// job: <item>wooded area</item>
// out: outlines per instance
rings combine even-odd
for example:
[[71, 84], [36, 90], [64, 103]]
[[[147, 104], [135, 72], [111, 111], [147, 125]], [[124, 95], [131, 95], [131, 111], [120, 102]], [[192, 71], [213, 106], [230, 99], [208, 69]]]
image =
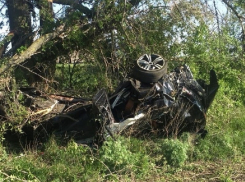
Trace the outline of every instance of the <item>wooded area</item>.
[[[4, 134], [8, 131], [16, 131], [21, 133], [23, 125], [33, 120], [34, 114], [37, 122], [39, 117], [43, 119], [45, 113], [50, 114], [46, 108], [38, 107], [44, 101], [53, 99], [58, 100], [58, 96], [64, 96], [64, 99], [78, 99], [78, 102], [83, 102], [85, 97], [91, 99], [98, 90], [105, 88], [108, 93], [113, 93], [120, 81], [130, 74], [137, 58], [144, 54], [160, 54], [168, 63], [168, 72], [178, 66], [187, 63], [190, 67], [195, 77], [209, 82], [209, 70], [215, 70], [220, 87], [216, 97], [207, 115], [207, 128], [214, 134], [198, 147], [193, 150], [198, 160], [204, 160], [213, 159], [215, 155], [213, 146], [225, 149], [216, 152], [227, 157], [233, 156], [230, 151], [244, 159], [245, 144], [243, 140], [245, 127], [241, 112], [244, 108], [245, 100], [245, 78], [244, 74], [245, 66], [245, 5], [243, 0], [235, 0], [231, 1], [225, 0], [0, 0], [0, 116], [0, 140], [4, 144]], [[26, 89], [37, 90], [36, 94], [40, 97], [34, 110], [25, 106], [26, 98], [32, 96], [25, 93]], [[117, 164], [104, 161], [111, 171], [110, 176], [117, 168]], [[3, 172], [0, 168], [0, 178], [8, 179], [10, 174]], [[207, 154], [205, 159], [201, 157], [201, 153]], [[191, 160], [195, 160], [193, 156], [188, 154]], [[52, 101], [49, 108], [54, 104]], [[98, 173], [100, 176], [104, 171]], [[232, 135], [235, 131], [237, 135]]]

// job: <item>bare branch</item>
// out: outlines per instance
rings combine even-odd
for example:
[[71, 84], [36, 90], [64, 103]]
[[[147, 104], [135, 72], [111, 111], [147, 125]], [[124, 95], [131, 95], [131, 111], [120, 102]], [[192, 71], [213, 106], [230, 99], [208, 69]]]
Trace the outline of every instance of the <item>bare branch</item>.
[[244, 45], [245, 37], [245, 28], [243, 24], [243, 19], [245, 19], [244, 17], [240, 15], [234, 7], [230, 4], [229, 4], [227, 0], [222, 0], [233, 12], [238, 19], [242, 29], [242, 39], [244, 46], [243, 44], [243, 49], [245, 52], [245, 43]]
[[239, 14], [234, 7], [230, 4], [229, 4], [227, 0], [222, 0], [233, 12], [237, 17], [239, 20], [245, 19], [243, 16], [239, 15]]
[[218, 28], [218, 32], [220, 35], [220, 26], [218, 13], [217, 8], [215, 1], [216, 0], [213, 0], [213, 2], [215, 10], [216, 19]]
[[39, 74], [38, 74], [26, 67], [21, 64], [19, 64], [17, 65], [25, 69], [29, 72], [36, 75], [42, 79], [46, 82], [49, 83], [47, 82], [51, 82], [51, 81], [45, 78]]

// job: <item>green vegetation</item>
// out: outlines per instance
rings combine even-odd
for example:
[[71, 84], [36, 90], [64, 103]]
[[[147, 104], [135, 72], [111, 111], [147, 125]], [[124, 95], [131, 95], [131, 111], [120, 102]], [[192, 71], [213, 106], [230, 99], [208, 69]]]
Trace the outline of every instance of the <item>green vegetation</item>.
[[[58, 89], [67, 90], [71, 91], [71, 90], [75, 91], [75, 94], [78, 94], [82, 96], [85, 95], [88, 97], [92, 96], [96, 93], [99, 88], [103, 88], [104, 84], [105, 86], [107, 81], [104, 74], [105, 70], [98, 65], [96, 64], [81, 63], [77, 64], [61, 64], [57, 65], [56, 70], [56, 80], [59, 84], [57, 85]], [[72, 93], [73, 95], [74, 97], [74, 93]]]
[[[245, 162], [244, 157], [245, 153], [244, 130], [244, 122], [243, 107], [235, 110], [230, 110], [227, 114], [222, 117], [213, 116], [212, 122], [209, 120], [207, 128], [209, 132], [207, 136], [203, 139], [198, 139], [196, 136], [185, 133], [178, 139], [168, 139], [150, 138], [142, 139], [119, 137], [115, 141], [110, 139], [100, 148], [91, 148], [85, 145], [79, 145], [72, 140], [65, 145], [60, 138], [51, 137], [48, 142], [41, 145], [23, 146], [22, 152], [14, 152], [14, 150], [6, 146], [0, 148], [0, 179], [4, 181], [22, 181], [26, 180], [35, 181], [135, 181], [183, 181], [183, 179], [193, 181], [206, 181], [210, 180], [225, 181], [238, 181], [243, 179]], [[229, 115], [229, 121], [227, 121], [227, 115]]]
[[[1, 147], [0, 154], [1, 163], [0, 164], [0, 178], [4, 181], [22, 181], [26, 180], [35, 181], [101, 181], [105, 180], [112, 181], [136, 181], [149, 180], [160, 181], [165, 180], [182, 181], [183, 179], [190, 180], [203, 180], [234, 181], [243, 179], [244, 175], [244, 153], [245, 149], [244, 134], [244, 127], [239, 126], [245, 120], [241, 113], [233, 113], [234, 119], [231, 120], [227, 127], [220, 130], [212, 129], [212, 124], [208, 124], [209, 133], [205, 139], [197, 140], [195, 136], [185, 133], [178, 139], [138, 139], [132, 138], [118, 137], [116, 141], [110, 139], [100, 148], [96, 149], [92, 149], [88, 146], [80, 145], [71, 140], [67, 145], [62, 144], [61, 139], [51, 137], [50, 140], [42, 145], [24, 146], [22, 153], [15, 152], [7, 147]], [[221, 118], [215, 123], [222, 123], [225, 118]], [[235, 118], [241, 118], [240, 121]]]
[[[131, 4], [125, 4], [126, 1], [95, 1], [93, 9], [96, 13], [91, 17], [84, 17], [84, 13], [77, 9], [73, 11], [67, 9], [65, 17], [56, 22], [48, 21], [41, 33], [46, 33], [64, 24], [64, 31], [55, 38], [46, 42], [32, 57], [30, 67], [21, 72], [15, 69], [3, 74], [0, 81], [0, 89], [6, 90], [5, 99], [0, 102], [6, 107], [8, 122], [0, 120], [0, 181], [138, 181], [243, 181], [245, 177], [245, 96], [245, 31], [243, 22], [245, 9], [243, 0], [236, 0], [229, 2], [222, 0], [228, 12], [222, 14], [217, 10], [217, 6], [198, 0], [188, 1], [184, 0], [176, 1], [167, 0], [154, 2], [145, 0], [135, 6]], [[25, 107], [19, 105], [23, 100], [21, 93], [17, 93], [17, 86], [38, 85], [41, 81], [48, 85], [46, 92], [55, 92], [91, 98], [98, 89], [106, 88], [108, 92], [113, 92], [119, 81], [129, 73], [130, 69], [137, 58], [144, 53], [155, 53], [163, 56], [168, 62], [169, 70], [180, 64], [188, 63], [196, 79], [201, 78], [208, 81], [209, 69], [214, 69], [218, 76], [220, 88], [207, 114], [207, 136], [203, 139], [198, 136], [186, 133], [176, 138], [138, 138], [118, 136], [115, 141], [110, 139], [101, 147], [90, 147], [83, 145], [79, 145], [72, 140], [67, 143], [63, 142], [64, 139], [51, 136], [48, 142], [27, 144], [18, 148], [14, 142], [4, 140], [3, 135], [7, 130], [16, 130], [21, 132], [21, 126], [28, 121], [28, 113]], [[46, 80], [38, 80], [34, 83], [28, 80], [31, 76], [30, 71], [36, 71]], [[27, 47], [23, 46], [17, 49], [18, 54], [24, 53]], [[0, 60], [1, 66], [7, 65], [8, 57]], [[55, 65], [55, 70], [49, 69], [51, 63]], [[36, 61], [39, 65], [33, 65]]]

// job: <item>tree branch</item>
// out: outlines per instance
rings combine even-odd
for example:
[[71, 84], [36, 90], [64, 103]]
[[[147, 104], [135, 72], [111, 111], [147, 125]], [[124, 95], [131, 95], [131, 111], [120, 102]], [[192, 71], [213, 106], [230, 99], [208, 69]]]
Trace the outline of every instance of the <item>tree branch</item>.
[[[55, 3], [63, 5], [69, 5], [85, 14], [88, 18], [92, 18], [95, 13], [94, 12], [94, 8], [90, 9], [85, 6], [82, 5], [79, 0], [53, 0], [53, 3]], [[131, 0], [127, 2], [129, 3], [133, 6], [137, 6], [142, 0]]]
[[80, 2], [77, 0], [53, 0], [53, 4], [54, 3], [65, 5], [70, 5], [77, 4]]
[[234, 7], [230, 4], [229, 4], [227, 0], [222, 0], [233, 12], [238, 19], [242, 29], [242, 35], [243, 47], [243, 51], [245, 51], [245, 47], [244, 43], [245, 39], [245, 28], [243, 24], [243, 19], [245, 19], [243, 16], [239, 15], [239, 14]]
[[2, 66], [0, 69], [0, 75], [2, 74], [9, 69], [14, 65], [18, 65], [22, 63], [26, 60], [30, 58], [31, 58], [31, 56], [35, 54], [37, 50], [41, 48], [46, 42], [51, 40], [58, 36], [63, 30], [64, 27], [62, 25], [61, 28], [60, 26], [56, 32], [46, 34], [41, 37], [32, 43], [25, 51], [20, 54], [16, 54], [10, 59], [6, 65], [2, 65]]
[[227, 0], [221, 0], [232, 10], [239, 20], [244, 19], [245, 19], [243, 16], [239, 15], [239, 14], [234, 7], [230, 4], [229, 4]]
[[55, 3], [63, 5], [69, 5], [73, 7], [73, 8], [78, 10], [85, 14], [88, 18], [92, 18], [93, 17], [93, 13], [91, 12], [94, 11], [90, 9], [85, 6], [84, 6], [81, 4], [80, 4], [78, 0], [53, 0], [53, 3]]

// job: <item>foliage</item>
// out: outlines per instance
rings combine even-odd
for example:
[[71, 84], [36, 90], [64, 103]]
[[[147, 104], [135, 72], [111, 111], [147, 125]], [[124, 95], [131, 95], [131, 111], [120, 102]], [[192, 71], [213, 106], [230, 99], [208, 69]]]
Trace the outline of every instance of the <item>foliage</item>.
[[162, 147], [163, 156], [164, 160], [166, 160], [168, 164], [174, 167], [181, 167], [187, 159], [188, 158], [187, 154], [188, 146], [186, 143], [182, 143], [181, 141], [172, 139], [166, 139], [162, 144], [161, 149]]
[[59, 140], [52, 137], [43, 147], [43, 149], [36, 150], [35, 148], [29, 148], [22, 153], [13, 155], [17, 157], [9, 158], [4, 149], [0, 156], [2, 161], [8, 161], [8, 163], [1, 163], [0, 166], [5, 166], [0, 171], [0, 177], [6, 180], [12, 175], [13, 179], [37, 180], [44, 181], [87, 181], [92, 179], [96, 181], [104, 179], [120, 179], [115, 174], [117, 173], [125, 176], [135, 174], [139, 178], [144, 177], [151, 167], [152, 167], [148, 158], [142, 150], [131, 151], [129, 146], [132, 144], [129, 139], [119, 138], [117, 142], [111, 140], [106, 143], [98, 153], [87, 146], [79, 145], [73, 141], [71, 141], [65, 146], [61, 145]]
[[205, 139], [200, 140], [198, 144], [193, 152], [194, 159], [217, 160], [218, 159], [228, 159], [233, 158], [235, 159], [240, 158], [241, 155], [244, 155], [245, 144], [243, 139], [244, 135], [244, 117], [242, 113], [243, 108], [239, 109], [231, 110], [230, 114], [229, 112], [222, 116], [216, 116], [213, 118], [217, 121], [209, 125], [210, 132]]
[[72, 89], [77, 92], [81, 95], [84, 96], [84, 95], [91, 96], [95, 94], [99, 88], [105, 87], [107, 82], [106, 78], [101, 69], [98, 65], [95, 65], [87, 63], [79, 63], [77, 64], [63, 64], [57, 65], [56, 71], [55, 75], [58, 82], [58, 88], [65, 91], [69, 88], [70, 89]]
[[21, 54], [23, 52], [27, 49], [25, 46], [21, 46], [21, 47], [17, 49], [17, 54]]
[[[222, 14], [217, 10], [217, 6], [211, 4], [207, 1], [183, 1], [151, 1], [145, 0], [134, 6], [124, 1], [93, 1], [91, 9], [93, 13], [90, 17], [84, 12], [70, 5], [66, 10], [63, 17], [56, 17], [54, 23], [49, 13], [44, 11], [42, 16], [47, 16], [47, 21], [39, 35], [52, 32], [58, 27], [64, 27], [64, 31], [53, 40], [46, 42], [31, 60], [39, 60], [37, 64], [45, 64], [48, 68], [51, 63], [55, 64], [56, 71], [52, 78], [57, 82], [57, 91], [67, 91], [73, 95], [91, 96], [99, 89], [105, 86], [108, 91], [113, 91], [118, 81], [127, 75], [138, 57], [145, 53], [154, 53], [162, 55], [168, 62], [169, 70], [177, 65], [188, 63], [195, 77], [204, 79], [208, 82], [208, 76], [210, 69], [214, 69], [218, 76], [220, 88], [207, 114], [207, 125], [208, 135], [203, 139], [183, 135], [178, 139], [141, 140], [130, 138], [119, 137], [116, 141], [110, 139], [98, 150], [92, 149], [86, 146], [78, 145], [72, 140], [66, 146], [59, 144], [59, 140], [53, 138], [40, 149], [25, 150], [22, 154], [13, 154], [11, 150], [2, 146], [0, 148], [0, 180], [11, 181], [31, 180], [36, 181], [70, 181], [135, 180], [144, 181], [149, 173], [157, 177], [150, 181], [182, 181], [184, 176], [193, 173], [200, 173], [199, 177], [195, 174], [197, 181], [203, 180], [202, 175], [207, 169], [207, 174], [215, 170], [216, 174], [206, 179], [228, 181], [235, 178], [231, 171], [242, 171], [243, 167], [237, 168], [237, 163], [244, 164], [245, 147], [244, 138], [245, 119], [243, 114], [245, 101], [245, 77], [243, 73], [245, 68], [244, 49], [244, 32], [243, 25], [240, 21], [244, 13], [244, 3], [240, 0], [225, 3], [227, 12]], [[19, 104], [23, 101], [21, 94], [17, 93], [16, 85], [13, 83], [13, 90], [6, 96], [4, 103], [8, 110], [9, 123], [1, 122], [1, 142], [3, 138], [2, 134], [9, 128], [19, 130], [25, 121], [26, 109]], [[13, 77], [22, 79], [16, 84], [27, 83], [18, 73]], [[26, 47], [22, 45], [17, 49], [18, 53], [26, 51]], [[5, 58], [0, 60], [2, 66], [7, 64], [9, 58]], [[216, 167], [221, 160], [220, 168], [216, 171]], [[231, 165], [235, 170], [224, 167]], [[40, 66], [32, 66], [40, 71]], [[186, 181], [193, 181], [192, 176]], [[183, 174], [177, 170], [188, 172]], [[160, 179], [159, 174], [165, 176]]]
[[130, 150], [130, 147], [131, 141], [127, 139], [120, 137], [115, 141], [111, 139], [105, 142], [105, 143], [100, 150], [100, 158], [103, 162], [110, 170], [112, 172], [117, 171], [115, 172], [120, 171], [119, 173], [128, 173], [133, 172], [137, 174], [143, 175], [146, 174], [150, 167], [150, 163], [148, 158], [144, 153], [143, 151], [134, 151]]
[[[179, 140], [173, 139], [142, 140], [131, 138], [118, 137], [116, 141], [109, 139], [99, 150], [90, 148], [87, 146], [79, 145], [72, 140], [66, 145], [62, 145], [63, 141], [53, 137], [39, 149], [35, 145], [26, 149], [21, 153], [14, 153], [10, 154], [11, 150], [7, 148], [1, 148], [0, 153], [1, 164], [0, 177], [6, 181], [10, 179], [22, 181], [22, 180], [45, 181], [100, 181], [107, 180], [111, 181], [134, 180], [144, 181], [149, 178], [154, 181], [159, 178], [168, 179], [168, 181], [177, 180], [183, 180], [183, 173], [185, 173], [185, 178], [193, 179], [192, 172], [196, 177], [200, 174], [211, 169], [217, 172], [217, 179], [234, 178], [235, 175], [233, 169], [240, 173], [242, 169], [236, 166], [236, 161], [243, 165], [244, 163], [242, 156], [238, 151], [244, 151], [244, 148], [236, 148], [235, 158], [230, 158], [234, 149], [227, 155], [223, 151], [227, 152], [229, 147], [222, 148], [229, 142], [232, 146], [232, 141], [221, 141], [221, 136], [219, 145], [211, 146], [218, 141], [214, 137], [199, 141], [199, 145], [195, 147], [194, 154], [189, 152], [191, 146], [187, 142], [190, 136], [186, 134]], [[205, 151], [203, 145], [207, 145], [211, 148]], [[193, 157], [191, 163], [186, 159]], [[212, 178], [207, 176], [201, 176], [207, 179]], [[227, 156], [230, 162], [226, 163]], [[161, 165], [158, 161], [160, 155]], [[209, 162], [209, 160], [215, 161], [215, 163]], [[199, 149], [199, 156], [196, 154]], [[225, 162], [218, 162], [222, 159]], [[226, 166], [232, 165], [232, 168]], [[162, 159], [165, 158], [166, 162]]]
[[0, 142], [3, 142], [4, 140], [4, 136], [5, 132], [9, 130], [13, 130], [20, 133], [22, 132], [22, 127], [27, 121], [27, 114], [28, 112], [26, 107], [22, 105], [24, 101], [24, 95], [16, 90], [14, 90], [14, 91], [6, 93], [5, 92], [5, 96], [4, 100], [1, 101], [4, 106], [3, 108], [6, 113], [7, 123], [4, 119], [0, 121]]

